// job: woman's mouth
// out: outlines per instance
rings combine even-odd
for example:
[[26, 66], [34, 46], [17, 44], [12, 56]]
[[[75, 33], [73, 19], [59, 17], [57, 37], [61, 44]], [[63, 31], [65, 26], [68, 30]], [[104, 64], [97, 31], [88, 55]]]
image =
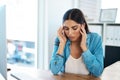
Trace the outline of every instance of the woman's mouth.
[[75, 37], [68, 37], [69, 39], [73, 39]]

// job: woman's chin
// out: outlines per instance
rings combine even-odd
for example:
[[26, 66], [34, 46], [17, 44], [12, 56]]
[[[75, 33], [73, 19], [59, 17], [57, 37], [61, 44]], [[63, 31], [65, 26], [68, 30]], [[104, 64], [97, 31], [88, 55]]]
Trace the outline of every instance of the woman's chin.
[[79, 40], [81, 39], [77, 39], [73, 38], [74, 39], [70, 39], [70, 41], [75, 42], [81, 41]]
[[70, 39], [70, 41], [74, 42], [78, 40], [76, 39]]

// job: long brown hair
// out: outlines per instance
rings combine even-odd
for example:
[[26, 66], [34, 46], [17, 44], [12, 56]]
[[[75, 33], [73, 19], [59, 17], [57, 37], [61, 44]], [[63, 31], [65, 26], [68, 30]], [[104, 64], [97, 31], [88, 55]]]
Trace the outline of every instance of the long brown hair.
[[71, 9], [70, 9], [64, 14], [63, 19], [63, 24], [65, 20], [69, 20], [70, 19], [80, 24], [84, 24], [85, 22], [85, 27], [86, 33], [89, 33], [88, 25], [85, 19], [84, 15], [81, 10], [75, 8]]

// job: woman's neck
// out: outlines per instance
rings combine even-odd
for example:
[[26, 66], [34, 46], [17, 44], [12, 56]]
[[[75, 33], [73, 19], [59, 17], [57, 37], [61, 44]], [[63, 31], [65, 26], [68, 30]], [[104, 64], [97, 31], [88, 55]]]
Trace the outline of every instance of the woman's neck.
[[80, 46], [80, 42], [71, 42], [70, 49], [71, 47], [71, 53], [72, 57], [76, 58], [76, 59], [80, 57], [82, 52]]
[[75, 41], [71, 41], [71, 47], [72, 45], [78, 47], [80, 46], [81, 38], [82, 37], [79, 38]]
[[77, 42], [71, 42], [71, 46], [76, 46], [76, 47], [80, 46], [80, 41], [75, 41]]

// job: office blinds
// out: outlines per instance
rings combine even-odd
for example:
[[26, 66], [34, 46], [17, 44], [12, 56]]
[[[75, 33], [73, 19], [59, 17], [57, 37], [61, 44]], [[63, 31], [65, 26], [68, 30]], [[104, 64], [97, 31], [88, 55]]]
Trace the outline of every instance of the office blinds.
[[80, 0], [80, 9], [82, 10], [86, 17], [88, 22], [98, 22], [99, 20], [99, 16], [101, 5], [101, 0]]

